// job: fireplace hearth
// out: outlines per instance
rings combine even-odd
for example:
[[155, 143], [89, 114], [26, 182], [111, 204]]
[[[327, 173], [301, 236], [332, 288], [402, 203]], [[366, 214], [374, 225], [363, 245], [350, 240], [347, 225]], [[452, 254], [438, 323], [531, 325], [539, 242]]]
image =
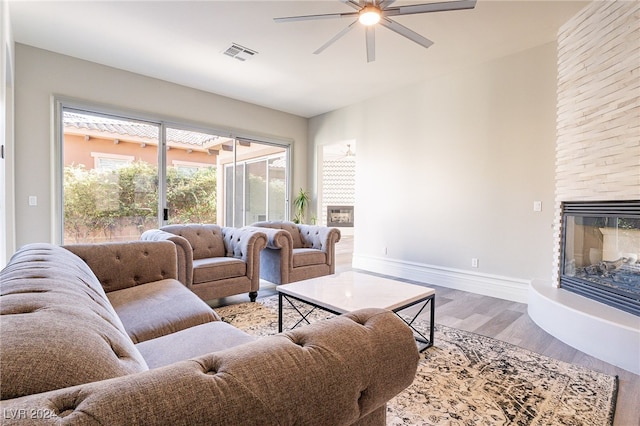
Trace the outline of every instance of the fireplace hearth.
[[613, 201], [609, 202], [564, 202], [562, 208], [562, 235], [560, 287], [636, 315], [640, 317], [640, 201]]

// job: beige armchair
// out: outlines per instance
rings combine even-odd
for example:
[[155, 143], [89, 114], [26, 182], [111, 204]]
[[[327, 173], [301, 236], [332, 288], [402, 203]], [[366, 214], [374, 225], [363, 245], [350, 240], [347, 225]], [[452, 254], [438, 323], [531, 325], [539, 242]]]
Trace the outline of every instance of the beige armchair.
[[272, 222], [257, 222], [250, 226], [261, 229], [267, 236], [268, 240], [267, 245], [260, 255], [260, 277], [275, 284], [285, 284], [335, 273], [335, 244], [341, 239], [340, 229], [322, 226], [298, 224], [286, 221], [274, 221]]
[[251, 301], [255, 301], [258, 293], [260, 276], [260, 252], [266, 247], [267, 237], [260, 229], [247, 227], [243, 228], [224, 227], [212, 224], [180, 224], [165, 226], [159, 229], [148, 230], [142, 234], [141, 239], [154, 241], [163, 240], [170, 240], [176, 245], [178, 257], [178, 279], [204, 301], [248, 292]]

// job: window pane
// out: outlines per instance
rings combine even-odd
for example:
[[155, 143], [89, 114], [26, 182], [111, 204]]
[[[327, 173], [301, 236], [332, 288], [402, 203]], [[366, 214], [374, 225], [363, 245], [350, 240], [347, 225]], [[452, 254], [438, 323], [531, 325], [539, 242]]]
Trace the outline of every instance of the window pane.
[[236, 164], [236, 168], [235, 178], [236, 180], [234, 202], [235, 206], [234, 222], [233, 227], [241, 227], [245, 225], [244, 220], [243, 222], [245, 205], [244, 204], [244, 186], [245, 164], [244, 163], [240, 164]]
[[286, 196], [286, 163], [285, 156], [283, 155], [274, 158], [269, 159], [268, 181], [268, 220], [285, 220]]
[[157, 227], [158, 185], [157, 152], [159, 128], [152, 124], [64, 109], [63, 114], [63, 181], [64, 243], [137, 240], [144, 230]]
[[[225, 210], [225, 225], [239, 227], [249, 225], [257, 221], [270, 220], [286, 220], [286, 196], [287, 180], [286, 157], [287, 151], [284, 147], [261, 143], [251, 140], [237, 140], [233, 145], [234, 153], [231, 148], [220, 154], [219, 159], [227, 167], [231, 168], [236, 160], [235, 176], [231, 170], [225, 170], [225, 199], [227, 203]], [[230, 221], [232, 207], [227, 204], [234, 202], [234, 221]], [[233, 176], [236, 180], [235, 185], [229, 181]]]
[[245, 218], [245, 224], [248, 225], [258, 221], [263, 221], [267, 219], [266, 209], [267, 209], [267, 161], [260, 161], [247, 164], [245, 200], [246, 205]]
[[225, 165], [225, 217], [224, 226], [233, 226], [233, 165]]
[[168, 223], [217, 223], [217, 160], [222, 138], [213, 134], [169, 127], [165, 130], [168, 149], [166, 157], [167, 164], [166, 201], [169, 212]]

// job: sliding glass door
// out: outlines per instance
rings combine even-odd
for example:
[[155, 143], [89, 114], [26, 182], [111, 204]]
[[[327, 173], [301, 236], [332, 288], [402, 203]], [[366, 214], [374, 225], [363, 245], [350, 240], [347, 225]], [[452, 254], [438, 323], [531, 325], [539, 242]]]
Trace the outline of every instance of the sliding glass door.
[[226, 226], [246, 226], [258, 221], [273, 220], [285, 220], [287, 208], [287, 171], [286, 148], [257, 142], [240, 141], [236, 145], [235, 161], [230, 161], [225, 166], [225, 193], [227, 208], [224, 222]]
[[218, 162], [219, 154], [222, 149], [232, 144], [233, 139], [210, 132], [192, 130], [175, 126], [166, 126], [165, 131], [167, 148], [165, 159], [166, 178], [159, 181], [166, 182], [166, 197], [161, 203], [167, 207], [162, 221], [169, 224], [184, 223], [218, 223], [218, 207], [219, 200], [217, 183], [219, 179], [218, 174]]
[[184, 223], [214, 223], [238, 227], [262, 220], [283, 220], [287, 218], [287, 180], [288, 146], [239, 138], [229, 135], [167, 123], [139, 120], [63, 107], [61, 117], [63, 243], [138, 240], [143, 231], [167, 224]]
[[63, 243], [72, 243], [129, 240], [138, 239], [142, 230], [157, 226], [158, 210], [158, 194], [157, 163], [160, 126], [156, 124], [66, 109], [62, 113], [63, 129], [63, 172], [62, 181], [64, 230]]

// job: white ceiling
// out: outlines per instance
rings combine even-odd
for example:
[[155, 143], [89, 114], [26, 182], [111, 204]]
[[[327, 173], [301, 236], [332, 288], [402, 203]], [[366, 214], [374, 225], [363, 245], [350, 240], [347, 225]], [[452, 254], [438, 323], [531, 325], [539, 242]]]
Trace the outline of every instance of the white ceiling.
[[[310, 117], [342, 107], [388, 91], [456, 69], [507, 55], [555, 40], [557, 29], [589, 2], [544, 0], [522, 1], [478, 0], [476, 9], [395, 17], [393, 19], [435, 42], [428, 50], [384, 28], [376, 29], [376, 61], [371, 63], [366, 62], [364, 29], [356, 28], [319, 55], [311, 53], [352, 22], [349, 18], [275, 24], [273, 17], [354, 11], [337, 0], [243, 1], [32, 1], [10, 0], [10, 15], [16, 42], [76, 57], [306, 117]], [[257, 51], [257, 55], [245, 63], [221, 54], [233, 42]], [[429, 0], [399, 1], [394, 5], [425, 3]]]

